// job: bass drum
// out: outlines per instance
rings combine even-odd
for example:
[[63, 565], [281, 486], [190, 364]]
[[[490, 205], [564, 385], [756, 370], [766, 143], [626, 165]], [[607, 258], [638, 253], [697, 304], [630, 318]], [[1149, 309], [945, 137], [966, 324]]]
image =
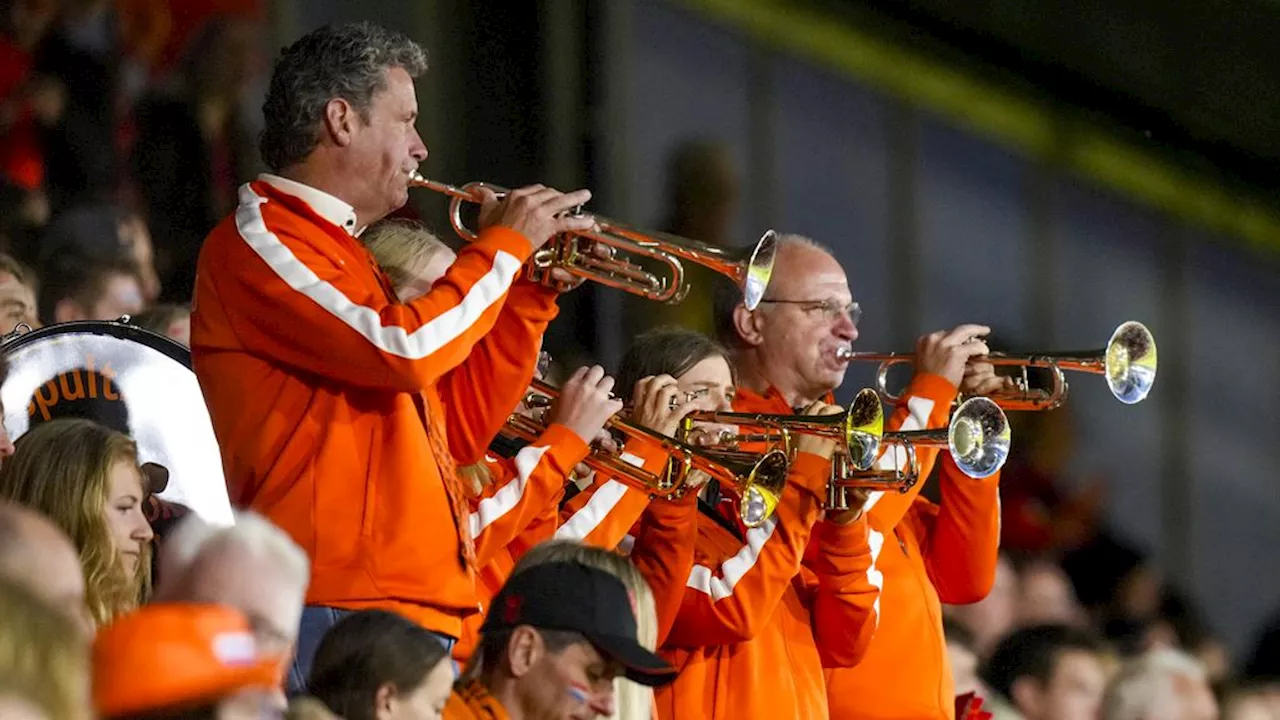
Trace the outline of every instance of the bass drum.
[[203, 396], [191, 367], [190, 352], [174, 340], [123, 322], [78, 321], [59, 324], [13, 336], [0, 349], [11, 368], [0, 390], [5, 426], [15, 441], [36, 424], [60, 417], [87, 417], [129, 435], [137, 443], [140, 463], [157, 463], [168, 470], [168, 482], [158, 496], [161, 500], [189, 508], [210, 524], [228, 526], [234, 523], [217, 444]]

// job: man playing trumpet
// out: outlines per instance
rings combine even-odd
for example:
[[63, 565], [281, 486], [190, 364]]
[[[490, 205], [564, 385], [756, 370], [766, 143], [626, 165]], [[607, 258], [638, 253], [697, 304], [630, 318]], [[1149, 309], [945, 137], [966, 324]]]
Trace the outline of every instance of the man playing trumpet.
[[286, 531], [311, 556], [313, 572], [299, 638], [300, 677], [317, 641], [343, 611], [382, 607], [413, 619], [452, 645], [466, 617], [477, 611], [474, 577], [476, 558], [465, 493], [454, 466], [478, 461], [529, 382], [541, 333], [556, 313], [556, 292], [521, 279], [522, 262], [557, 233], [588, 230], [595, 221], [566, 213], [591, 197], [585, 189], [567, 195], [541, 185], [514, 190], [499, 202], [490, 193], [481, 210], [481, 232], [428, 293], [402, 305], [357, 237], [365, 227], [405, 204], [410, 178], [428, 153], [414, 126], [418, 111], [412, 79], [426, 70], [423, 48], [398, 33], [362, 23], [315, 30], [281, 52], [264, 104], [263, 160], [274, 171], [240, 188], [238, 209], [211, 232], [200, 253], [192, 322], [192, 358], [219, 443], [233, 503], [256, 509]]
[[[867, 572], [881, 588], [875, 637], [855, 668], [824, 661], [830, 717], [840, 720], [869, 718], [953, 718], [954, 694], [942, 631], [940, 603], [969, 603], [984, 597], [993, 581], [999, 533], [997, 474], [978, 481], [961, 473], [944, 452], [941, 467], [942, 506], [919, 497], [920, 482], [907, 493], [871, 492], [865, 503], [874, 565]], [[804, 237], [782, 236], [772, 281], [758, 309], [750, 312], [726, 292], [718, 292], [717, 319], [720, 337], [734, 352], [739, 371], [739, 389], [733, 405], [738, 412], [786, 414], [828, 399], [843, 380], [861, 312], [852, 295], [845, 272], [831, 253]], [[958, 390], [981, 395], [1007, 386], [981, 358], [989, 351], [982, 338], [990, 329], [979, 325], [965, 325], [919, 338], [915, 375], [886, 425], [889, 432], [946, 427]], [[919, 478], [928, 478], [937, 450], [921, 449], [917, 455]], [[891, 470], [900, 462], [900, 454], [888, 451], [881, 462]]]

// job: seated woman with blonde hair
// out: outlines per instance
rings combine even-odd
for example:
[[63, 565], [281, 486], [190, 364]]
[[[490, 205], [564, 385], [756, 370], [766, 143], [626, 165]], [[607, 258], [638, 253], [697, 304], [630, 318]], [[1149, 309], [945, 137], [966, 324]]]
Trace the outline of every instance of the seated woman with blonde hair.
[[149, 586], [152, 531], [142, 511], [150, 485], [139, 465], [136, 444], [129, 437], [90, 420], [68, 418], [38, 424], [17, 440], [15, 454], [0, 467], [0, 496], [44, 514], [71, 538], [79, 555], [86, 587], [86, 601], [91, 617], [99, 627], [138, 606]]

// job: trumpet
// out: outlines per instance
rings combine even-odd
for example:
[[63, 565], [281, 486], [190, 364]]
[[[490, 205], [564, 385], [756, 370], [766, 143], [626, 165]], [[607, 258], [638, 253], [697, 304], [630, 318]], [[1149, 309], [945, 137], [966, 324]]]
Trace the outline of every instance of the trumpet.
[[874, 468], [860, 470], [852, 465], [845, 454], [837, 454], [833, 459], [831, 478], [828, 483], [826, 509], [833, 511], [850, 510], [848, 490], [896, 491], [906, 493], [915, 486], [919, 478], [919, 472], [914, 444], [906, 443], [900, 446], [906, 454], [906, 462], [900, 467], [896, 462], [891, 469]]
[[953, 412], [947, 428], [912, 431], [883, 432], [882, 443], [884, 450], [901, 450], [905, 455], [905, 462], [898, 462], [896, 455], [888, 462], [882, 461], [875, 468], [861, 468], [838, 455], [833, 460], [832, 475], [828, 485], [827, 510], [850, 510], [847, 490], [908, 491], [920, 480], [916, 447], [944, 448], [949, 451], [958, 468], [972, 478], [987, 478], [1003, 467], [1010, 449], [1011, 434], [1005, 413], [994, 401], [984, 397], [975, 397], [964, 402]]
[[814, 435], [834, 439], [842, 443], [841, 449], [852, 467], [861, 471], [869, 470], [878, 457], [884, 422], [882, 403], [874, 390], [866, 388], [858, 393], [842, 415], [794, 415], [701, 411], [691, 413], [683, 419], [679, 437], [686, 442], [693, 433], [695, 422], [720, 423], [758, 427], [762, 430], [757, 433], [721, 434], [713, 440], [712, 445], [721, 448], [736, 448], [739, 444], [763, 442], [773, 446], [780, 446], [789, 458], [792, 448], [792, 434]]
[[912, 456], [915, 447], [945, 448], [949, 451], [958, 468], [972, 478], [987, 478], [1003, 467], [1010, 449], [1011, 433], [1006, 415], [999, 405], [989, 398], [979, 396], [963, 401], [952, 414], [947, 428], [910, 431], [899, 431], [884, 433], [885, 443], [909, 446], [908, 455]]
[[[1075, 371], [1103, 375], [1113, 396], [1123, 404], [1135, 404], [1146, 398], [1154, 382], [1157, 369], [1157, 348], [1152, 334], [1141, 322], [1129, 321], [1118, 326], [1104, 348], [1080, 352], [1049, 352], [1018, 355], [992, 352], [984, 361], [997, 366], [1013, 366], [1021, 369], [1017, 390], [996, 392], [989, 396], [1004, 409], [1012, 411], [1038, 411], [1055, 409], [1065, 401], [1070, 388], [1064, 371]], [[892, 366], [901, 363], [914, 363], [915, 355], [910, 353], [873, 353], [853, 352], [842, 348], [839, 356], [843, 359], [881, 362], [877, 375], [877, 389], [886, 402], [895, 403], [901, 398], [887, 390], [887, 374]], [[1052, 385], [1049, 389], [1029, 387], [1028, 368], [1045, 368], [1051, 372]]]
[[[771, 276], [777, 248], [777, 234], [771, 230], [766, 232], [752, 248], [735, 251], [665, 233], [643, 231], [604, 217], [593, 216], [598, 229], [565, 234], [554, 239], [533, 255], [530, 278], [551, 285], [550, 270], [560, 268], [573, 275], [659, 302], [674, 304], [684, 299], [690, 288], [685, 279], [683, 260], [704, 266], [731, 279], [741, 291], [746, 308], [754, 311], [762, 298]], [[455, 232], [466, 241], [475, 241], [477, 233], [466, 226], [461, 217], [464, 203], [478, 204], [483, 199], [478, 190], [485, 187], [502, 198], [508, 189], [475, 181], [459, 187], [427, 179], [416, 172], [410, 173], [409, 186], [432, 190], [450, 197], [450, 222]], [[669, 278], [655, 274], [628, 259], [616, 257], [618, 251], [655, 261], [666, 266], [670, 273]], [[605, 258], [591, 251], [596, 245], [609, 249]]]
[[[757, 527], [772, 516], [785, 485], [790, 463], [785, 453], [776, 450], [749, 458], [720, 457], [616, 416], [607, 421], [606, 429], [626, 440], [640, 437], [658, 444], [670, 458], [665, 472], [654, 474], [630, 463], [620, 455], [593, 444], [584, 462], [594, 470], [611, 474], [660, 498], [676, 500], [687, 492], [696, 470], [735, 490], [741, 498], [738, 515], [746, 527]], [[546, 419], [531, 417], [517, 412], [510, 415], [504, 426], [504, 433], [526, 441], [535, 441], [547, 428]], [[529, 408], [545, 408], [559, 395], [558, 390], [544, 382], [534, 379], [522, 403]]]

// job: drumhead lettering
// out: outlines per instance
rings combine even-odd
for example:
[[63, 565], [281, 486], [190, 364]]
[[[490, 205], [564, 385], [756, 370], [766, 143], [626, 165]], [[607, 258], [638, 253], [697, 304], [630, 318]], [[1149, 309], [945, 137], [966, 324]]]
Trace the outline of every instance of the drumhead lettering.
[[108, 361], [98, 368], [96, 359], [91, 355], [85, 355], [85, 367], [74, 368], [59, 374], [35, 389], [27, 408], [29, 419], [32, 424], [51, 420], [60, 417], [83, 417], [97, 420], [127, 433], [127, 410], [123, 406], [121, 395], [115, 381], [115, 372]]

